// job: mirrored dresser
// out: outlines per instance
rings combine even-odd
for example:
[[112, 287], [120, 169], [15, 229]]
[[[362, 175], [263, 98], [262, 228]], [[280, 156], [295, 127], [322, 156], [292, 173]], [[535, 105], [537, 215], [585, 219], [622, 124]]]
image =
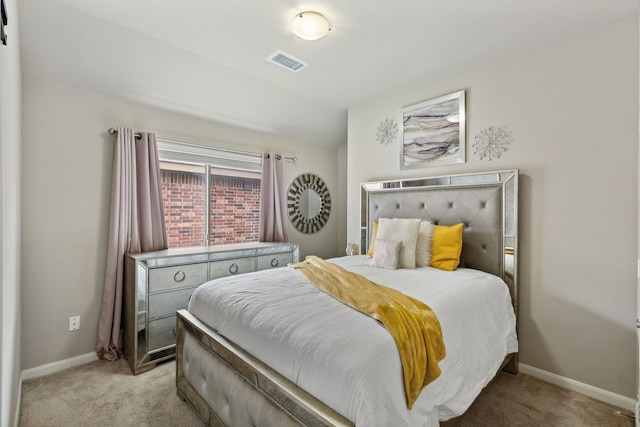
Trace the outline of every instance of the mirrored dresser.
[[175, 356], [175, 314], [177, 310], [186, 308], [192, 292], [200, 285], [210, 280], [227, 276], [286, 266], [288, 262], [299, 262], [299, 248], [297, 244], [289, 243], [271, 243], [258, 242], [250, 243], [170, 249], [158, 251], [125, 255], [124, 309], [123, 328], [124, 352], [134, 375], [150, 370], [159, 362]]

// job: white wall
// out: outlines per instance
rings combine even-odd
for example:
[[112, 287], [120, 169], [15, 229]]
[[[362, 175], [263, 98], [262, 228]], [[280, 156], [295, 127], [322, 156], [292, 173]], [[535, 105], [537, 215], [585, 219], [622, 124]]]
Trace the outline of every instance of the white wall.
[[[304, 171], [316, 173], [325, 181], [332, 196], [337, 195], [338, 184], [337, 151], [308, 146], [260, 132], [246, 130], [167, 112], [97, 94], [78, 91], [25, 78], [23, 85], [24, 120], [23, 213], [23, 257], [28, 260], [23, 267], [23, 309], [22, 366], [27, 369], [93, 352], [102, 293], [106, 255], [112, 158], [114, 137], [105, 132], [110, 127], [125, 126], [137, 130], [153, 132], [160, 138], [246, 151], [272, 151], [299, 158], [297, 164], [286, 163], [287, 183]], [[300, 243], [302, 256], [316, 254], [322, 257], [336, 256], [338, 246], [339, 208], [335, 206], [326, 226], [315, 235], [304, 235], [289, 227], [289, 240]], [[68, 318], [73, 315], [81, 315], [81, 330], [68, 332]]]
[[[479, 64], [389, 94], [349, 110], [348, 159], [348, 240], [358, 240], [359, 184], [369, 180], [437, 175], [516, 168], [520, 169], [520, 307], [519, 320], [520, 362], [561, 376], [634, 399], [637, 366], [635, 345], [638, 173], [638, 16], [633, 16], [615, 24], [494, 62]], [[399, 171], [398, 143], [382, 146], [376, 143], [375, 134], [378, 125], [386, 118], [397, 118], [400, 107], [456, 91], [465, 88], [467, 97], [467, 163], [460, 165]], [[514, 138], [509, 150], [498, 160], [480, 160], [473, 152], [472, 144], [479, 131], [490, 126], [497, 126], [509, 131]]]
[[6, 46], [0, 44], [0, 219], [0, 278], [1, 282], [0, 297], [0, 336], [2, 345], [0, 351], [0, 425], [7, 426], [15, 423], [18, 408], [21, 370], [20, 359], [21, 312], [20, 305], [20, 253], [21, 179], [21, 74], [17, 19], [17, 0], [5, 1], [9, 24], [6, 28], [8, 34]]
[[[337, 215], [338, 225], [338, 243], [337, 253], [340, 257], [345, 254], [347, 241], [347, 189], [345, 184], [347, 180], [347, 176], [348, 172], [347, 167], [347, 144], [345, 143], [338, 148], [338, 157], [337, 161], [338, 173], [338, 187], [335, 196], [337, 201], [336, 204], [335, 214]], [[349, 243], [358, 243], [356, 241]]]

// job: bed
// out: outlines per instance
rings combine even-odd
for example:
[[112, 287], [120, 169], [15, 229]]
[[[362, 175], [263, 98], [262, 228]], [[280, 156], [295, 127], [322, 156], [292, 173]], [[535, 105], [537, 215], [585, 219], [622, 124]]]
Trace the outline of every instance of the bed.
[[201, 286], [193, 294], [188, 310], [179, 310], [177, 318], [177, 389], [179, 397], [190, 402], [208, 425], [265, 426], [306, 425], [433, 426], [460, 416], [501, 368], [517, 373], [516, 315], [517, 311], [517, 170], [366, 183], [361, 185], [361, 248], [369, 248], [375, 224], [390, 218], [428, 220], [438, 225], [463, 224], [461, 263], [453, 272], [431, 267], [391, 269], [372, 267], [370, 257], [362, 255], [327, 260], [334, 264], [427, 303], [440, 319], [447, 355], [440, 363], [441, 375], [422, 390], [412, 407], [408, 410], [402, 383], [402, 365], [393, 339], [380, 323], [350, 308], [313, 286], [295, 269], [286, 267], [216, 280]]

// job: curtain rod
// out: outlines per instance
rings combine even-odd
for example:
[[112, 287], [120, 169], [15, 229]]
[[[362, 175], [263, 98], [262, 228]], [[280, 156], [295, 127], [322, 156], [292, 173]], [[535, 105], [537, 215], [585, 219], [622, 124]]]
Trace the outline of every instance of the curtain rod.
[[[117, 130], [113, 128], [110, 128], [106, 131], [111, 135], [115, 135], [117, 134]], [[141, 134], [139, 133], [134, 133], [135, 138], [139, 139], [141, 138]]]
[[[227, 149], [215, 148], [216, 150], [229, 152], [232, 153], [237, 153], [260, 157], [261, 155], [260, 153], [239, 151], [240, 150], [231, 150]], [[188, 145], [193, 145], [195, 144], [190, 144], [178, 141], [163, 139], [158, 138], [157, 140], [163, 142], [175, 143], [179, 144]], [[117, 130], [113, 128], [110, 128], [106, 131], [111, 135], [117, 135]], [[294, 163], [298, 162], [297, 161], [297, 157], [289, 157], [285, 156], [285, 160], [288, 160]], [[141, 134], [136, 132], [134, 135], [137, 139], [141, 138]], [[205, 147], [208, 148], [213, 148], [211, 147]]]

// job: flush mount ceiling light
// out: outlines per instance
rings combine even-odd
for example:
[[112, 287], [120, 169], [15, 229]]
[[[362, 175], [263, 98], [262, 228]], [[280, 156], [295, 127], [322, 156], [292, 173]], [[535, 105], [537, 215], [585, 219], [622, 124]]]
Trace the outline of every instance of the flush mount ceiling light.
[[296, 15], [292, 24], [292, 29], [295, 35], [305, 40], [316, 40], [326, 35], [331, 29], [328, 21], [322, 14], [311, 11], [305, 11], [307, 12], [302, 12]]

